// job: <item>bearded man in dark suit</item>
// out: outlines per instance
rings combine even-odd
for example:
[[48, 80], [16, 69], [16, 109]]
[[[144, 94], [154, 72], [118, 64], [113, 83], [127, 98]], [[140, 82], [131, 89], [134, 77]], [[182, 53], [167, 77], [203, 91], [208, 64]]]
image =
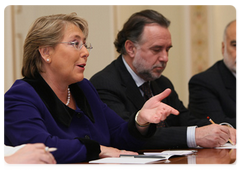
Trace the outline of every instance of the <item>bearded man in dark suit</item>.
[[227, 123], [231, 125], [236, 129], [236, 19], [227, 25], [224, 31], [222, 46], [222, 50], [223, 60], [217, 61], [215, 64], [205, 71], [195, 75], [190, 79], [189, 84], [189, 109], [193, 115], [199, 118], [205, 118], [208, 116], [216, 122], [214, 123]]
[[[192, 116], [179, 99], [173, 85], [169, 79], [162, 75], [168, 61], [168, 52], [172, 46], [171, 35], [168, 29], [170, 21], [161, 14], [152, 10], [145, 10], [140, 12], [133, 14], [124, 25], [122, 30], [118, 34], [114, 43], [117, 50], [121, 55], [114, 61], [101, 71], [94, 75], [90, 80], [97, 90], [101, 98], [105, 103], [125, 120], [127, 121], [131, 115], [136, 114], [136, 121], [138, 117], [138, 113], [144, 104], [146, 100], [147, 95], [141, 87], [143, 84], [150, 85], [150, 94], [154, 96], [168, 88], [172, 91], [170, 95], [161, 101], [159, 101], [171, 106], [179, 111], [179, 116], [172, 115], [168, 116], [167, 119], [159, 124], [157, 132], [147, 143], [143, 149], [150, 148], [183, 148], [200, 146], [205, 147], [212, 147], [224, 145], [230, 137], [234, 143], [236, 140], [236, 129], [225, 127], [215, 124], [210, 126], [208, 120], [199, 120]], [[142, 126], [149, 126], [147, 123]]]

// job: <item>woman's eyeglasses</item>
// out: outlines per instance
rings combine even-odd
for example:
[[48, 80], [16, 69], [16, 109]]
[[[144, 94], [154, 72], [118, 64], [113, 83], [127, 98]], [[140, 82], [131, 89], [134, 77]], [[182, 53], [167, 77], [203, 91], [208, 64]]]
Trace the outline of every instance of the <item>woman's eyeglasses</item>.
[[58, 42], [61, 43], [65, 43], [69, 45], [72, 45], [75, 49], [80, 50], [81, 50], [84, 45], [86, 49], [90, 52], [91, 49], [93, 49], [92, 45], [90, 44], [92, 43], [85, 43], [83, 44], [82, 42], [74, 41], [72, 42]]

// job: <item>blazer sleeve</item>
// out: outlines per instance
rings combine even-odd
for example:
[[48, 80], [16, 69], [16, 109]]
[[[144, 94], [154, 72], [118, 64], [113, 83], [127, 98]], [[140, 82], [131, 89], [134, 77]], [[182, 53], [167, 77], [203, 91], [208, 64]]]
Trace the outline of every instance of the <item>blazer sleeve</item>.
[[[63, 138], [56, 136], [52, 135], [49, 131], [47, 124], [57, 129], [58, 125], [50, 115], [50, 114], [41, 99], [30, 85], [24, 82], [24, 86], [19, 83], [10, 89], [5, 95], [5, 119], [4, 123], [5, 127], [5, 144], [8, 145], [15, 146], [28, 143], [43, 143], [49, 147], [55, 147], [59, 149], [53, 153], [55, 158], [58, 163], [67, 163], [82, 162], [98, 158], [100, 151], [98, 143], [94, 141], [80, 140], [76, 138]], [[95, 148], [95, 151], [91, 150], [91, 155], [89, 148]]]

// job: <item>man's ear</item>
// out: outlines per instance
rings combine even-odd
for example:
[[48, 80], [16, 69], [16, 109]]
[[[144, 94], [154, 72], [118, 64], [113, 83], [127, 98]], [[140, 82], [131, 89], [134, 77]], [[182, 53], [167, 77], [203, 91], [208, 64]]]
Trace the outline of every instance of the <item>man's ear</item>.
[[226, 43], [222, 42], [222, 50], [221, 48], [222, 52], [221, 50], [223, 56], [225, 52], [225, 44]]
[[50, 54], [50, 47], [39, 47], [39, 51], [41, 55], [41, 56], [45, 62], [49, 63], [51, 61]]
[[135, 56], [136, 48], [133, 42], [129, 40], [128, 39], [125, 43], [125, 48], [126, 52], [130, 57], [134, 57]]

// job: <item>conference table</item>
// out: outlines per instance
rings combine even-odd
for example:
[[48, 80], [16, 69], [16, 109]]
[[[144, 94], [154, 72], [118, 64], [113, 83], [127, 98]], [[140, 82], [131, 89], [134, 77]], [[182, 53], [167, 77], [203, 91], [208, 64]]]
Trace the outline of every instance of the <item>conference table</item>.
[[[202, 148], [194, 149], [196, 148], [192, 149], [189, 149], [196, 151], [192, 154], [190, 154], [182, 156], [177, 156], [171, 157], [167, 160], [153, 161], [155, 162], [147, 163], [148, 164], [234, 164], [234, 163], [236, 160], [236, 148], [234, 149], [222, 149]], [[166, 150], [159, 149], [155, 149], [153, 150], [141, 150], [137, 152], [141, 155], [145, 152], [161, 152]], [[88, 164], [86, 161], [84, 164]]]

